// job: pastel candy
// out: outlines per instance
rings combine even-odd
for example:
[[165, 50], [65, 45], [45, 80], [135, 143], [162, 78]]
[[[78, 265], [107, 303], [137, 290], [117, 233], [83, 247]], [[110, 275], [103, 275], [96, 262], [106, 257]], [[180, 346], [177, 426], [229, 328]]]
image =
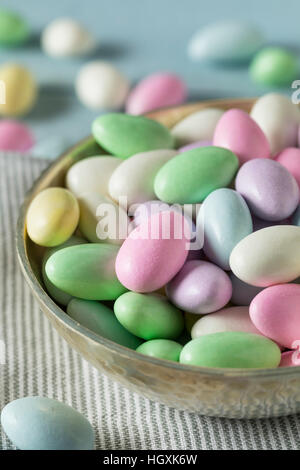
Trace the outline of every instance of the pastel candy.
[[78, 197], [84, 192], [89, 191], [98, 193], [104, 196], [108, 194], [108, 182], [111, 175], [117, 167], [121, 164], [121, 160], [110, 156], [96, 156], [94, 157], [90, 157], [83, 159], [71, 166], [66, 175], [66, 186]]
[[196, 32], [190, 41], [188, 47], [188, 54], [191, 59], [195, 61], [203, 60], [217, 62], [221, 63], [226, 62], [244, 62], [253, 56], [253, 55], [261, 46], [263, 42], [263, 37], [261, 33], [256, 27], [249, 23], [244, 21], [230, 20], [225, 20], [210, 24]]
[[0, 11], [0, 44], [3, 46], [18, 46], [24, 43], [28, 39], [29, 35], [29, 29], [27, 24], [23, 17], [12, 11], [1, 8]]
[[266, 158], [270, 157], [270, 151], [269, 144], [266, 137], [260, 128], [256, 123], [249, 115], [249, 114], [239, 109], [230, 109], [224, 113], [218, 122], [214, 134], [213, 141], [213, 145], [226, 148], [230, 150], [237, 155], [241, 164], [254, 158]]
[[234, 305], [241, 306], [249, 306], [254, 297], [264, 288], [251, 285], [244, 282], [236, 276], [231, 272], [229, 275], [232, 285], [232, 296], [230, 300]]
[[158, 122], [141, 116], [134, 116], [118, 113], [110, 113], [102, 115], [95, 119], [92, 125], [92, 132], [95, 139], [100, 146], [110, 153], [124, 159], [129, 157], [135, 154], [152, 150], [165, 149], [170, 149], [174, 148], [174, 140], [168, 129]]
[[182, 348], [182, 345], [174, 341], [166, 339], [155, 339], [153, 340], [147, 341], [138, 347], [136, 351], [142, 354], [148, 355], [149, 356], [173, 361], [178, 362]]
[[222, 309], [217, 312], [202, 316], [193, 326], [191, 331], [191, 335], [193, 339], [204, 335], [222, 332], [243, 332], [257, 334], [261, 334], [259, 330], [253, 324], [249, 315], [249, 308], [244, 306], [237, 306]]
[[54, 253], [48, 260], [45, 267], [47, 276], [52, 283], [58, 288], [72, 296], [88, 300], [113, 300], [126, 291], [126, 290], [118, 280], [116, 276], [114, 266], [116, 257], [119, 249], [114, 245], [105, 243], [90, 243], [65, 248]]
[[[151, 292], [161, 288], [174, 277], [183, 265], [188, 255], [190, 230], [187, 223], [180, 213], [168, 211], [154, 215], [132, 231], [121, 247], [117, 257], [115, 267], [118, 279], [122, 284], [130, 290], [141, 292]], [[167, 232], [164, 231], [167, 226]]]
[[129, 207], [133, 204], [145, 202], [154, 198], [155, 197], [154, 188], [154, 180], [157, 173], [162, 166], [173, 157], [177, 154], [174, 150], [155, 150], [142, 153], [136, 154], [123, 161], [115, 170], [112, 174], [109, 181], [109, 193], [112, 199], [118, 201], [120, 197], [126, 196], [126, 201]]
[[226, 305], [230, 300], [232, 293], [232, 289], [231, 282], [227, 274], [217, 266], [206, 261], [195, 260], [185, 262], [183, 267], [178, 273], [167, 285], [166, 290], [167, 296], [174, 305], [190, 313], [205, 314], [218, 310]]
[[272, 221], [279, 221], [291, 215], [295, 210], [299, 202], [299, 188], [295, 179], [281, 164], [273, 160], [265, 159], [254, 159], [243, 165], [238, 172], [235, 183], [236, 190], [244, 197], [249, 207], [253, 214], [262, 219]]
[[255, 232], [247, 236], [236, 245], [231, 254], [230, 259], [230, 266], [234, 274], [246, 283], [260, 287], [266, 287], [274, 284], [290, 282], [300, 276], [300, 228], [288, 225], [280, 225], [266, 228]]
[[160, 108], [178, 105], [185, 101], [187, 93], [185, 84], [179, 77], [173, 74], [164, 72], [161, 72], [150, 75], [143, 79], [133, 88], [128, 97], [126, 103], [126, 113], [135, 115], [142, 114]]
[[6, 63], [0, 66], [0, 83], [5, 84], [5, 103], [2, 98], [0, 101], [0, 115], [7, 116], [18, 116], [23, 115], [30, 111], [36, 102], [37, 96], [37, 87], [35, 79], [29, 70], [25, 67], [19, 64], [13, 63]]
[[198, 141], [207, 140], [211, 141], [217, 124], [224, 112], [223, 110], [216, 108], [207, 108], [209, 109], [204, 109], [191, 114], [177, 123], [171, 130], [172, 135], [174, 136], [176, 140], [177, 146], [181, 146], [196, 142]]
[[95, 333], [130, 349], [135, 349], [140, 345], [142, 341], [125, 329], [117, 319], [112, 310], [105, 305], [93, 300], [72, 299], [68, 304], [67, 308], [67, 312], [69, 316], [82, 325]]
[[208, 334], [194, 339], [185, 345], [182, 350], [180, 357], [180, 362], [189, 365], [194, 365], [202, 367], [223, 368], [253, 368], [257, 369], [276, 368], [279, 364], [281, 356], [279, 347], [269, 339], [259, 335], [243, 332], [231, 332], [227, 331], [213, 334]]
[[94, 433], [91, 425], [85, 417], [74, 409], [67, 405], [59, 401], [44, 397], [33, 396], [18, 399], [11, 402], [4, 407], [1, 414], [1, 423], [4, 430], [8, 437], [18, 449], [25, 450], [90, 450], [94, 449]]
[[300, 149], [298, 148], [290, 147], [283, 150], [277, 155], [276, 160], [277, 161], [282, 165], [293, 175], [297, 182], [299, 187], [300, 187]]
[[221, 187], [229, 185], [238, 167], [238, 158], [229, 150], [217, 147], [203, 147], [179, 154], [166, 163], [157, 173], [154, 184], [154, 189], [157, 197], [167, 203], [174, 203], [185, 204], [202, 202], [212, 191]]
[[283, 48], [275, 47], [266, 47], [259, 51], [252, 60], [250, 67], [250, 74], [252, 79], [256, 82], [271, 86], [280, 86], [289, 85], [296, 78], [298, 70], [298, 58], [291, 52]]
[[0, 121], [0, 150], [21, 152], [23, 153], [27, 152], [31, 149], [34, 144], [34, 138], [32, 133], [28, 127], [20, 122], [6, 119]]
[[281, 354], [281, 360], [279, 366], [280, 367], [290, 367], [299, 366], [300, 364], [299, 352], [298, 354], [297, 351], [292, 351], [294, 350], [290, 351], [286, 351]]
[[261, 333], [279, 343], [289, 349], [295, 349], [299, 347], [300, 343], [300, 285], [296, 284], [279, 284], [265, 289], [256, 296], [252, 301], [249, 309], [251, 320]]
[[51, 247], [59, 245], [67, 240], [73, 233], [77, 226], [79, 218], [79, 208], [77, 200], [70, 191], [60, 187], [52, 187], [44, 190], [37, 194], [30, 204], [27, 213], [26, 220], [28, 236], [37, 244], [42, 246]]
[[169, 303], [166, 297], [156, 294], [143, 294], [135, 292], [127, 292], [119, 297], [114, 304], [114, 311], [117, 318], [123, 327], [135, 335], [146, 340], [163, 338], [166, 339], [174, 339], [178, 337], [182, 331], [184, 326], [184, 322], [182, 313], [176, 307]]
[[266, 136], [269, 142], [271, 153], [274, 156], [287, 147], [293, 147], [297, 145], [298, 131], [300, 116], [299, 110], [297, 105], [293, 104], [289, 97], [275, 93], [270, 93], [263, 96], [257, 100], [251, 110], [250, 116], [253, 118], [260, 127]]
[[203, 203], [197, 218], [197, 230], [204, 234], [204, 243], [203, 250], [207, 257], [223, 269], [229, 270], [229, 258], [232, 250], [237, 243], [252, 232], [252, 221], [250, 212], [246, 203], [242, 196], [232, 189], [222, 188], [210, 193]]
[[211, 140], [200, 140], [184, 146], [179, 148], [178, 151], [178, 152], [182, 153], [183, 152], [197, 148], [202, 147], [212, 146], [213, 145]]

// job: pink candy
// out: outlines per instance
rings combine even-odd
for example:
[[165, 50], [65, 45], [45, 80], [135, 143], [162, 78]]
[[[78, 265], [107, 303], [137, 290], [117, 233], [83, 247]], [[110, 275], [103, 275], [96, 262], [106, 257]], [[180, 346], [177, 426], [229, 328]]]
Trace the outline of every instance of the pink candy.
[[7, 119], [0, 121], [0, 150], [13, 151], [20, 152], [24, 153], [28, 151], [33, 147], [34, 143], [34, 139], [32, 134], [27, 126], [17, 121]]
[[300, 356], [298, 352], [299, 351], [287, 351], [281, 354], [281, 361], [279, 365], [279, 367], [290, 367], [299, 366], [300, 364]]
[[297, 182], [300, 189], [300, 149], [298, 148], [290, 147], [288, 148], [287, 148], [282, 151], [277, 155], [276, 160], [280, 163], [293, 175]]

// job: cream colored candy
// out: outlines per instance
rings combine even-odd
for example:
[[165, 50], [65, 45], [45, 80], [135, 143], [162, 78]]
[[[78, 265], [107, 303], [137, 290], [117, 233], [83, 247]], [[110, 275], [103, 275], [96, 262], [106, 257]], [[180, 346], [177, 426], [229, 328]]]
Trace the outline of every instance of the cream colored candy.
[[224, 112], [223, 110], [216, 108], [212, 108], [208, 109], [205, 109], [194, 113], [185, 118], [178, 123], [172, 128], [171, 133], [175, 137], [176, 141], [178, 147], [192, 143], [197, 141], [208, 140], [212, 140], [217, 123]]
[[121, 244], [127, 236], [127, 232], [129, 224], [129, 219], [126, 212], [120, 207], [108, 198], [94, 192], [86, 192], [81, 194], [78, 199], [80, 211], [79, 227], [82, 233], [90, 242], [97, 243], [103, 242]]
[[108, 182], [111, 175], [122, 161], [122, 160], [115, 157], [107, 156], [103, 155], [103, 156], [88, 157], [74, 164], [67, 173], [66, 180], [66, 185], [77, 197], [81, 194], [88, 191], [92, 192], [96, 192], [102, 195], [107, 195], [108, 191]]
[[44, 52], [49, 55], [55, 57], [63, 57], [83, 55], [92, 51], [95, 46], [95, 41], [91, 34], [81, 26], [81, 24], [70, 18], [58, 18], [51, 22], [43, 31], [41, 41]]
[[268, 227], [254, 232], [243, 239], [237, 244], [231, 253], [230, 260], [230, 265], [231, 269], [236, 276], [243, 281], [249, 284], [261, 287], [290, 282], [300, 276], [300, 227], [288, 225], [279, 225]]
[[0, 83], [3, 82], [4, 86], [4, 92], [5, 104], [2, 96], [1, 95], [0, 104], [0, 114], [7, 116], [16, 116], [24, 114], [30, 111], [36, 101], [37, 93], [37, 88], [36, 83], [30, 71], [23, 66], [13, 63], [8, 63], [0, 66]]
[[166, 150], [155, 150], [136, 154], [123, 161], [120, 166], [118, 166], [111, 176], [109, 183], [109, 194], [116, 202], [120, 196], [127, 196], [128, 209], [133, 204], [146, 202], [146, 201], [155, 199], [154, 186], [154, 179], [159, 169], [169, 160], [176, 155], [176, 151], [164, 149]]
[[51, 247], [64, 243], [73, 233], [77, 226], [79, 218], [79, 207], [76, 199], [71, 192], [63, 188], [57, 187], [45, 189], [36, 196], [31, 203], [28, 209], [27, 216], [27, 231], [30, 238], [37, 244], [42, 246]]
[[129, 81], [112, 65], [102, 61], [94, 61], [82, 66], [76, 79], [75, 88], [78, 98], [87, 108], [98, 110], [116, 110], [122, 107], [129, 92]]

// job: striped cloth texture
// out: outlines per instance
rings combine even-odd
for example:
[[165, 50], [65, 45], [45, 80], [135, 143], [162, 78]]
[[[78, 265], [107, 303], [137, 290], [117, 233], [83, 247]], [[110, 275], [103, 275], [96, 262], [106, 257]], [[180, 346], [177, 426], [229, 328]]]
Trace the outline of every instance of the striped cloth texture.
[[[178, 450], [222, 450], [299, 449], [300, 416], [296, 416], [259, 420], [235, 420], [212, 418], [173, 409], [151, 401], [131, 392], [101, 374], [72, 349], [67, 344], [56, 332], [42, 313], [25, 282], [17, 261], [14, 238], [19, 207], [26, 192], [48, 162], [21, 155], [5, 153], [0, 155], [0, 193], [1, 203], [0, 242], [1, 246], [0, 265], [0, 339], [6, 343], [6, 359], [5, 364], [0, 365], [0, 409], [13, 400], [21, 397], [37, 395], [55, 398], [68, 404], [84, 414], [91, 421], [96, 433], [96, 448], [108, 450], [114, 449], [127, 450], [141, 449]], [[2, 430], [0, 430], [0, 449], [14, 449]]]

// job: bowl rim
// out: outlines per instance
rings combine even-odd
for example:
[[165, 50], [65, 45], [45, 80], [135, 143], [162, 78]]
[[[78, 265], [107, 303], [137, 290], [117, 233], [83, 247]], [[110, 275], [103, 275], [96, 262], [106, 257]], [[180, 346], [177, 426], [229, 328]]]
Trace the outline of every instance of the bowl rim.
[[[300, 372], [300, 367], [283, 367], [259, 369], [231, 368], [213, 368], [182, 364], [178, 362], [161, 359], [145, 355], [128, 348], [95, 333], [82, 325], [69, 316], [59, 305], [55, 303], [42, 286], [36, 276], [32, 268], [27, 254], [26, 239], [26, 216], [28, 208], [32, 199], [39, 191], [39, 187], [45, 178], [57, 164], [60, 161], [64, 160], [70, 153], [81, 145], [91, 141], [92, 136], [88, 136], [66, 150], [63, 154], [48, 165], [41, 173], [27, 192], [24, 200], [20, 208], [17, 222], [15, 240], [18, 260], [22, 271], [34, 295], [45, 310], [50, 310], [57, 320], [81, 336], [86, 337], [91, 341], [111, 350], [120, 355], [124, 358], [142, 361], [148, 364], [182, 372], [195, 374], [217, 379], [223, 378], [242, 379], [265, 378], [273, 378], [299, 376]], [[220, 106], [226, 102], [230, 102], [247, 100], [249, 103], [249, 99], [229, 99], [201, 101], [201, 104], [212, 103], [217, 106]], [[157, 114], [161, 113], [165, 113], [168, 109], [158, 110]], [[172, 108], [177, 111], [180, 107]], [[152, 113], [153, 118], [157, 113]], [[191, 106], [190, 103], [185, 106]]]

